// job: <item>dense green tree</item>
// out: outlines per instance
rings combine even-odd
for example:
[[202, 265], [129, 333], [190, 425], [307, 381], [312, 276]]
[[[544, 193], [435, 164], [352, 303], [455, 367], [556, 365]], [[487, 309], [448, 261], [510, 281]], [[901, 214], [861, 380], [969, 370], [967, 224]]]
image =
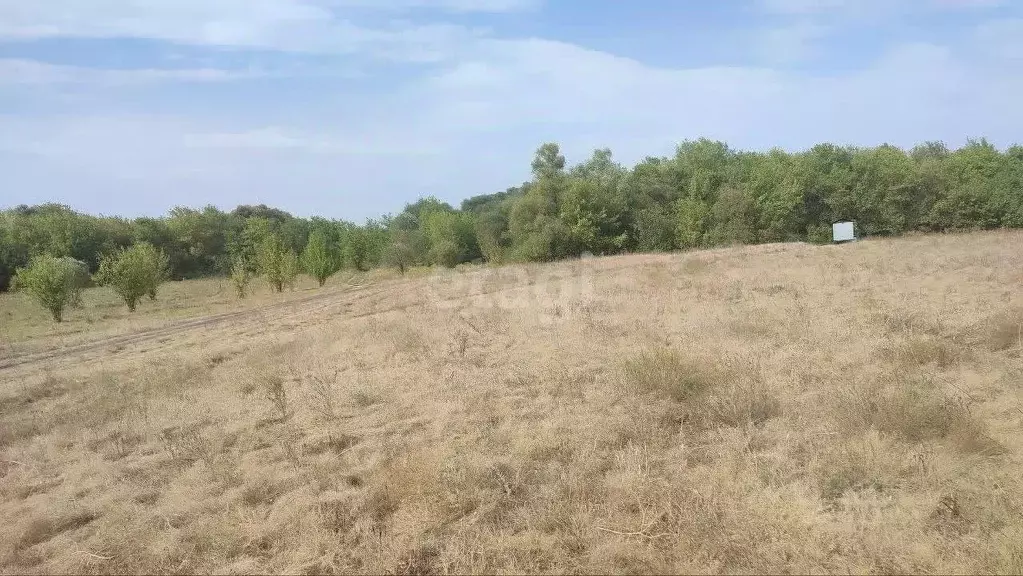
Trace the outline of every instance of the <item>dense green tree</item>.
[[188, 265], [188, 254], [171, 229], [166, 219], [146, 217], [142, 217], [134, 220], [132, 224], [133, 242], [146, 242], [161, 248], [168, 257], [169, 268], [168, 273], [171, 278], [180, 279], [184, 278], [183, 271]]
[[932, 209], [931, 220], [941, 229], [986, 229], [998, 227], [1011, 211], [1012, 195], [1020, 192], [1011, 190], [1012, 183], [1007, 177], [1007, 157], [1000, 154], [996, 148], [985, 140], [969, 140], [967, 145], [949, 154], [942, 162], [943, 174], [949, 188], [944, 196], [936, 201]]
[[340, 258], [337, 246], [323, 229], [316, 229], [310, 235], [306, 247], [302, 254], [302, 263], [306, 272], [315, 278], [321, 287], [325, 284], [326, 280], [340, 269]]
[[559, 203], [560, 217], [570, 236], [567, 240], [569, 255], [577, 255], [584, 252], [600, 254], [621, 252], [627, 245], [629, 237], [629, 209], [624, 190], [627, 171], [613, 160], [611, 150], [599, 149], [594, 152], [590, 159], [572, 169], [568, 183]]
[[775, 242], [801, 238], [806, 231], [807, 222], [829, 219], [828, 208], [817, 184], [806, 181], [804, 175], [806, 156], [794, 157], [779, 150], [772, 150], [765, 154], [749, 154], [741, 156], [738, 160], [742, 165], [741, 170], [743, 181], [740, 186], [756, 204], [755, 210], [757, 214], [756, 241]]
[[550, 261], [568, 256], [571, 252], [569, 232], [560, 217], [560, 202], [567, 188], [569, 180], [565, 170], [565, 159], [556, 143], [544, 143], [537, 151], [531, 166], [534, 179], [526, 194], [515, 203], [509, 215], [509, 233], [513, 243], [513, 257], [520, 260], [533, 261]]
[[675, 180], [675, 176], [671, 167], [671, 160], [664, 158], [647, 157], [626, 174], [622, 186], [627, 208], [630, 248], [642, 251], [668, 251], [676, 248], [676, 225], [674, 215], [674, 204], [681, 195], [681, 191]]
[[707, 203], [712, 203], [719, 188], [729, 180], [735, 154], [725, 143], [702, 138], [695, 141], [685, 141], [677, 147], [676, 153], [671, 169], [677, 187], [683, 192], [683, 196]]
[[397, 268], [402, 276], [408, 269], [416, 263], [416, 256], [410, 231], [400, 230], [393, 234], [390, 244], [387, 247], [384, 254], [384, 262], [388, 265]]
[[756, 201], [746, 190], [729, 186], [721, 188], [713, 205], [710, 210], [710, 220], [709, 243], [716, 245], [749, 244], [756, 242], [758, 217]]
[[278, 233], [279, 225], [274, 221], [264, 217], [256, 216], [244, 220], [241, 227], [233, 236], [229, 249], [234, 258], [240, 258], [254, 268], [250, 271], [257, 272], [258, 268], [260, 250], [268, 238], [274, 235], [280, 236]]
[[80, 306], [82, 292], [90, 280], [87, 266], [84, 262], [68, 257], [57, 257], [42, 255], [33, 258], [28, 266], [17, 270], [15, 284], [17, 289], [24, 292], [48, 311], [55, 322], [61, 322], [65, 308]]
[[461, 205], [461, 211], [479, 214], [500, 210], [502, 205], [506, 205], [509, 200], [513, 201], [521, 196], [527, 191], [531, 184], [527, 182], [520, 186], [509, 188], [503, 192], [474, 196], [463, 201]]
[[179, 276], [189, 278], [218, 274], [226, 271], [230, 261], [227, 242], [230, 220], [229, 216], [213, 206], [208, 206], [200, 210], [183, 207], [177, 207], [171, 210], [168, 220], [168, 225], [175, 239], [182, 247], [184, 254], [180, 269], [174, 272]]
[[158, 287], [165, 280], [168, 263], [167, 256], [158, 248], [146, 242], [139, 242], [127, 248], [123, 248], [112, 254], [103, 257], [96, 278], [99, 283], [110, 287], [122, 298], [130, 311], [134, 312], [140, 300], [147, 295], [155, 299]]
[[24, 259], [25, 255], [19, 253], [18, 246], [15, 244], [12, 230], [14, 222], [14, 216], [5, 212], [0, 214], [0, 292], [6, 291], [9, 287], [16, 270], [21, 265], [25, 264]]
[[853, 175], [851, 188], [859, 227], [863, 233], [873, 235], [889, 235], [903, 232], [907, 227], [907, 220], [906, 216], [909, 211], [909, 204], [913, 201], [914, 177], [911, 158], [903, 151], [893, 146], [885, 145], [876, 148], [857, 150], [853, 155], [851, 166]]
[[594, 254], [617, 253], [625, 247], [628, 236], [624, 222], [625, 205], [615, 189], [596, 180], [583, 178], [573, 180], [566, 190], [560, 206], [560, 218], [568, 235], [565, 241], [568, 253], [573, 256], [587, 251]]
[[521, 186], [510, 188], [503, 192], [469, 198], [462, 203], [462, 211], [469, 213], [472, 217], [474, 231], [481, 258], [491, 263], [500, 263], [508, 257], [512, 242], [509, 230], [510, 214], [514, 205], [531, 187], [531, 183], [526, 183]]
[[352, 225], [346, 225], [341, 234], [340, 244], [341, 246], [341, 258], [343, 267], [360, 271], [364, 271], [368, 270], [370, 266], [369, 243], [369, 232], [363, 227]]
[[237, 296], [242, 299], [246, 297], [248, 293], [248, 287], [252, 277], [251, 266], [240, 256], [236, 256], [232, 264], [230, 272], [230, 277]]
[[650, 252], [669, 251], [677, 248], [676, 223], [673, 212], [672, 205], [652, 205], [638, 209], [632, 214], [632, 234], [635, 239], [634, 245], [635, 249], [644, 252]]
[[681, 198], [676, 205], [676, 225], [677, 243], [680, 248], [685, 249], [695, 248], [704, 245], [704, 238], [708, 224], [709, 208], [704, 201], [694, 198]]
[[479, 257], [479, 249], [471, 215], [452, 211], [431, 211], [422, 216], [422, 229], [429, 246], [428, 253], [430, 263], [451, 267], [463, 262], [467, 262]]
[[295, 288], [295, 284], [300, 271], [301, 265], [298, 256], [295, 251], [289, 248], [285, 247], [282, 263], [282, 270], [283, 284], [293, 291]]
[[268, 220], [274, 222], [279, 225], [294, 218], [290, 213], [276, 208], [269, 207], [264, 204], [257, 205], [239, 205], [230, 214], [243, 220], [247, 220], [251, 218], [259, 218]]
[[292, 272], [290, 258], [292, 253], [278, 233], [272, 233], [262, 239], [257, 252], [257, 269], [272, 290], [279, 293], [283, 291], [284, 286], [293, 279], [290, 276]]

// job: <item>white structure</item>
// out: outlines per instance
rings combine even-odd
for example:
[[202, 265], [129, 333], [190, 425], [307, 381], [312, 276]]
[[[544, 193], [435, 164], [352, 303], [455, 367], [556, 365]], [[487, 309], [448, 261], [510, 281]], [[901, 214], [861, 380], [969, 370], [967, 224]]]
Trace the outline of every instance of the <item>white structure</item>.
[[835, 243], [854, 241], [855, 239], [854, 226], [854, 222], [848, 221], [843, 222], [837, 222], [833, 223], [833, 239]]

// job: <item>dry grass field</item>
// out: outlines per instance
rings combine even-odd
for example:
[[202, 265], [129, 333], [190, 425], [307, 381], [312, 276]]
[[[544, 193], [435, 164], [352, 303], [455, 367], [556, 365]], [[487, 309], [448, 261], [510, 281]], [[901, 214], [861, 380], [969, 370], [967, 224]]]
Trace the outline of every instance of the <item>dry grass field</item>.
[[[47, 325], [16, 296], [0, 295], [0, 571], [7, 573], [658, 573], [671, 572], [872, 573], [1023, 572], [1023, 232], [871, 240], [842, 246], [778, 244], [667, 255], [639, 255], [492, 269], [472, 268], [415, 278], [381, 277], [235, 302], [225, 281], [175, 283], [131, 318], [112, 305], [74, 312], [66, 326]], [[112, 302], [97, 289], [86, 302]]]

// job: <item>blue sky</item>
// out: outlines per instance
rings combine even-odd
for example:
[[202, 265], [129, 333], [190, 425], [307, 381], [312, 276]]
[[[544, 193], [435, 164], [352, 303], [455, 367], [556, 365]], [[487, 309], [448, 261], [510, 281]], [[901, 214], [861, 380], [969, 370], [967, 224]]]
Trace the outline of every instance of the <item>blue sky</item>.
[[861, 145], [942, 140], [954, 147], [981, 135], [1002, 147], [1023, 139], [1023, 3], [1009, 0], [427, 0], [0, 0], [0, 206], [55, 201], [89, 212], [132, 216], [162, 214], [175, 205], [269, 204], [306, 216], [315, 214], [357, 220], [400, 210], [404, 203], [431, 194], [454, 203], [472, 195], [498, 191], [529, 178], [530, 157], [541, 141], [559, 141], [570, 162], [582, 160], [596, 147], [610, 147], [619, 161], [631, 164], [648, 155], [669, 154], [680, 140], [707, 136], [746, 149], [802, 149], [822, 141]]

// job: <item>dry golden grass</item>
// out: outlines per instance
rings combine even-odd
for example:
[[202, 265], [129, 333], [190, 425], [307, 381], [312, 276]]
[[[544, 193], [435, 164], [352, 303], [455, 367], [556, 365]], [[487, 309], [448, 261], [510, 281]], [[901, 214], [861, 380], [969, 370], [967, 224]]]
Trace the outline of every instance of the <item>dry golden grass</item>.
[[640, 255], [494, 269], [468, 268], [416, 278], [381, 278], [235, 303], [214, 280], [176, 284], [131, 320], [111, 307], [76, 311], [66, 327], [43, 326], [9, 295], [0, 298], [9, 346], [0, 360], [0, 571], [7, 573], [529, 573], [800, 572], [1023, 573], [1023, 340], [1023, 233], [1001, 232], [862, 242], [843, 246], [771, 245], [656, 256]]
[[[250, 294], [244, 299], [238, 300], [228, 278], [219, 278], [166, 283], [161, 286], [156, 302], [144, 298], [135, 314], [130, 313], [122, 300], [109, 288], [92, 288], [84, 291], [82, 308], [66, 310], [62, 324], [55, 324], [47, 312], [23, 294], [0, 294], [0, 356], [85, 342], [102, 335], [129, 333], [165, 325], [169, 321], [199, 318], [211, 315], [243, 311], [274, 304], [278, 305], [306, 298], [318, 293], [316, 281], [308, 277], [299, 277], [294, 289], [277, 294], [269, 290], [266, 284], [257, 279], [250, 284]], [[373, 282], [396, 276], [388, 270], [375, 270], [367, 273], [342, 272], [328, 280], [326, 290]]]

